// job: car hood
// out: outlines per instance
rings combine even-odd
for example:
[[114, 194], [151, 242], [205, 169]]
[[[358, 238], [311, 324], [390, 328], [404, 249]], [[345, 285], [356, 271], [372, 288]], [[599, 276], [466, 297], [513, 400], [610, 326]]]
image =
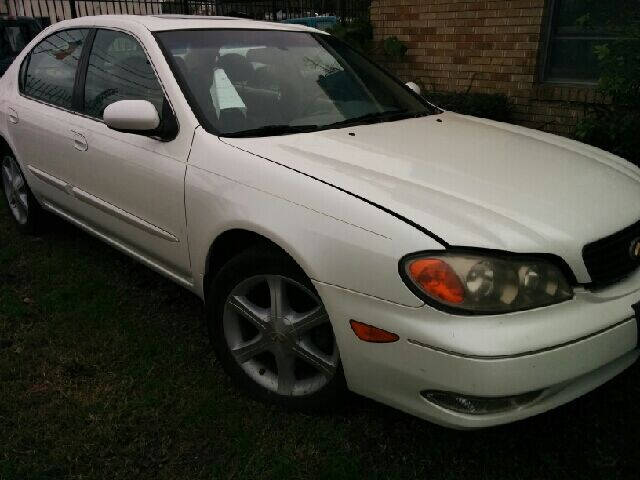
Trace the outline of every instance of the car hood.
[[640, 170], [629, 162], [595, 148], [561, 137], [508, 124], [445, 112], [434, 116], [285, 136], [253, 138], [224, 138], [226, 143], [293, 168], [385, 207], [431, 231], [449, 245], [468, 246], [531, 253], [551, 253], [561, 256], [571, 265], [579, 281], [589, 281], [581, 256], [583, 245], [626, 227], [640, 218]]

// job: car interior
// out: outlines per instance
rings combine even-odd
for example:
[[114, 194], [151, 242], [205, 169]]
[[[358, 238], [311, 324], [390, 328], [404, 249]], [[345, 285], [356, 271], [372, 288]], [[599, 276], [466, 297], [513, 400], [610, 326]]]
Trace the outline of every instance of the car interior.
[[344, 118], [319, 81], [323, 77], [341, 69], [337, 63], [327, 71], [327, 67], [309, 59], [309, 64], [301, 67], [288, 61], [287, 51], [276, 48], [257, 46], [237, 48], [205, 49], [192, 48], [181, 54], [173, 56], [174, 63], [183, 78], [198, 79], [188, 83], [195, 102], [207, 117], [214, 117], [228, 131], [239, 131], [268, 125], [293, 124], [312, 124], [315, 120], [327, 124], [326, 116], [331, 121], [338, 121]]

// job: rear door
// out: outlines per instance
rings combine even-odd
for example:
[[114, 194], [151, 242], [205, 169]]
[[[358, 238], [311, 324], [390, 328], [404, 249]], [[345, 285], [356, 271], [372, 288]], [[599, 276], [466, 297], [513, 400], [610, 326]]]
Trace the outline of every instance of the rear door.
[[71, 155], [75, 152], [72, 133], [73, 125], [80, 119], [73, 108], [73, 93], [81, 55], [90, 32], [89, 28], [79, 28], [58, 31], [46, 37], [32, 49], [28, 56], [23, 60], [20, 71], [20, 93], [7, 101], [7, 127], [14, 144], [18, 158], [34, 192], [46, 202], [65, 209], [73, 205], [69, 193], [70, 166], [69, 162]]

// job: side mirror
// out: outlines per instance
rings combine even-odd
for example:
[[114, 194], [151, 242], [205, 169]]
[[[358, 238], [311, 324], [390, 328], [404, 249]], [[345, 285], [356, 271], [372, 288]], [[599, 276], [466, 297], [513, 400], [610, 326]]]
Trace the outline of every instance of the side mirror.
[[421, 88], [414, 82], [407, 82], [405, 85], [414, 92], [418, 95], [422, 94], [421, 93]]
[[120, 100], [109, 105], [104, 109], [103, 119], [106, 125], [110, 128], [119, 131], [129, 133], [138, 133], [144, 135], [156, 135], [158, 127], [160, 126], [160, 119], [157, 111], [154, 105], [150, 102], [146, 100]]

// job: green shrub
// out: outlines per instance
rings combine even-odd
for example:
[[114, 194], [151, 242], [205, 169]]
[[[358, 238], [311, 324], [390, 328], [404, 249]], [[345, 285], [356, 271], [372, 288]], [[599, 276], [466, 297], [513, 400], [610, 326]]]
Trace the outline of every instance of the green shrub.
[[588, 106], [585, 118], [578, 122], [575, 132], [576, 139], [598, 147], [622, 157], [640, 166], [640, 111], [636, 108], [611, 104], [613, 105], [594, 105]]
[[[605, 41], [595, 47], [595, 52], [598, 58], [601, 72], [597, 89], [598, 93], [605, 99], [605, 103], [587, 106], [584, 118], [577, 125], [575, 135], [577, 139], [596, 146], [625, 158], [640, 166], [640, 9], [637, 9], [637, 2], [628, 2], [629, 6], [628, 14], [616, 20], [616, 27], [620, 32], [620, 39]], [[606, 5], [590, 2], [591, 12], [576, 21], [584, 25], [596, 19]]]
[[425, 98], [439, 107], [451, 111], [463, 114], [490, 119], [503, 122], [510, 122], [512, 119], [513, 109], [507, 97], [502, 94], [493, 94], [450, 92], [428, 92], [424, 94]]
[[404, 57], [407, 50], [407, 46], [395, 36], [392, 36], [385, 39], [382, 44], [382, 48], [384, 53], [387, 58], [396, 61], [401, 61]]
[[373, 29], [372, 24], [368, 21], [361, 20], [353, 22], [347, 23], [340, 22], [330, 29], [327, 30], [330, 34], [350, 45], [351, 47], [364, 53], [370, 53], [373, 49]]
[[368, 20], [358, 20], [358, 21], [346, 23], [338, 23], [332, 28], [327, 30], [330, 34], [343, 41], [355, 49], [369, 56], [374, 56], [380, 54], [384, 56], [386, 60], [399, 61], [403, 58], [407, 50], [406, 45], [395, 36], [389, 37], [381, 42], [373, 42], [373, 26]]

